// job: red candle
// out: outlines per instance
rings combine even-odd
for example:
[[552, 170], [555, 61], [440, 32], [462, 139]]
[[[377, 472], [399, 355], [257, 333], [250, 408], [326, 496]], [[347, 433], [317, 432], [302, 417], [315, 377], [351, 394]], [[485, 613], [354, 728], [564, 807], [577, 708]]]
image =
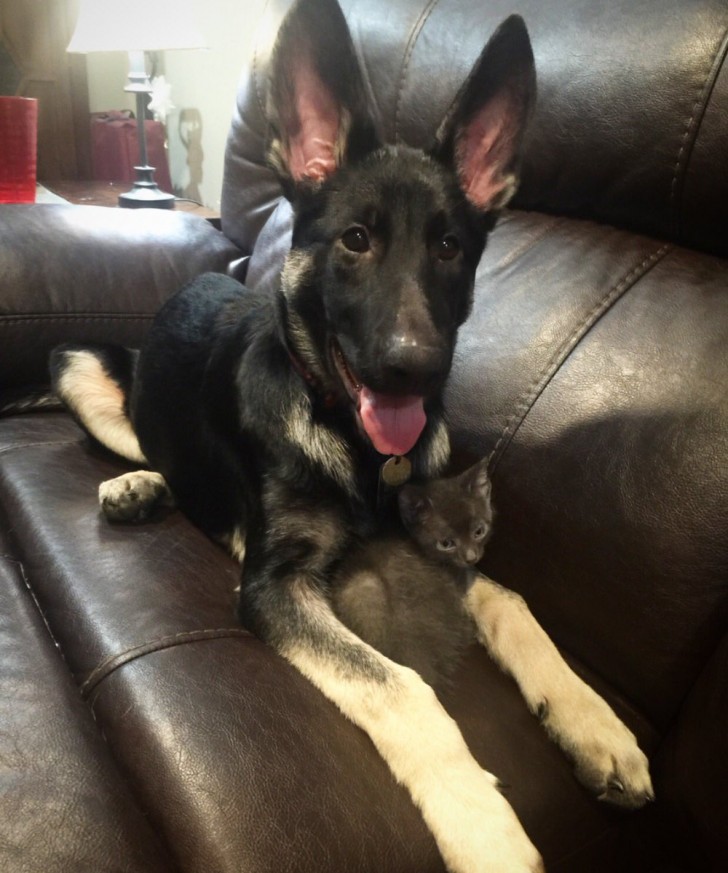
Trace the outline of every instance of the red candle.
[[11, 203], [26, 203], [35, 201], [36, 188], [37, 142], [37, 124], [38, 104], [36, 99], [10, 96], [0, 96], [0, 202]]

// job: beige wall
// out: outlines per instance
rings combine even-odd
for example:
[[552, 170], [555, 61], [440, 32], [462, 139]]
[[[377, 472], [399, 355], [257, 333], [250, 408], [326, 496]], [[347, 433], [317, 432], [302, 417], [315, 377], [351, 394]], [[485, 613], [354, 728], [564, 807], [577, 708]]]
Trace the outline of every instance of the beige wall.
[[[167, 80], [172, 86], [171, 98], [176, 107], [167, 118], [170, 169], [175, 192], [181, 196], [192, 196], [212, 208], [219, 208], [222, 185], [224, 149], [235, 100], [238, 78], [252, 51], [255, 33], [266, 0], [202, 0], [201, 28], [209, 46], [209, 50], [166, 52], [163, 61]], [[123, 92], [127, 71], [125, 54], [88, 54], [87, 59], [91, 112], [134, 107], [133, 98]]]

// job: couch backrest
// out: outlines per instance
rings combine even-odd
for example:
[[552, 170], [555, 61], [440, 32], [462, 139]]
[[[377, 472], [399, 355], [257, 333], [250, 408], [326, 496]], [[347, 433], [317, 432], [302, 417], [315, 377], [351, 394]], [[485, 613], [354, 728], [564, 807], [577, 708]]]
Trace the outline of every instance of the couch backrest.
[[[728, 70], [724, 61], [728, 48], [728, 7], [724, 0], [636, 0], [627, 4], [583, 0], [503, 0], [342, 0], [381, 134], [385, 139], [426, 147], [457, 90], [495, 27], [515, 9], [525, 18], [532, 37], [539, 81], [539, 96], [524, 163], [522, 185], [514, 204], [519, 207], [593, 219], [721, 254], [728, 254]], [[276, 29], [291, 0], [270, 0], [251, 67], [244, 73], [228, 145], [222, 208], [224, 230], [238, 245], [251, 252], [270, 216], [277, 213], [267, 242], [277, 239], [289, 216], [276, 180], [265, 164], [265, 97], [268, 63]], [[269, 258], [277, 264], [285, 248], [277, 248]]]

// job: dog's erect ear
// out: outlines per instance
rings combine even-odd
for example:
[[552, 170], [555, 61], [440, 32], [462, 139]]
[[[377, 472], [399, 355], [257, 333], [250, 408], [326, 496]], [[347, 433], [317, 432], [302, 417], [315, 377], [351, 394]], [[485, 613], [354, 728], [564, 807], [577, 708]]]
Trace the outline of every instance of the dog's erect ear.
[[336, 0], [297, 0], [286, 15], [279, 32], [272, 58], [268, 112], [272, 133], [269, 149], [269, 159], [284, 182], [315, 186], [330, 176], [345, 160], [354, 158], [376, 146], [373, 126], [369, 120], [361, 74], [346, 21]]
[[534, 103], [536, 86], [534, 59], [528, 32], [521, 16], [512, 15], [501, 24], [489, 41], [447, 114], [437, 134], [434, 156], [454, 167], [461, 187], [467, 198], [478, 210], [489, 211], [502, 207], [515, 192], [522, 139]]

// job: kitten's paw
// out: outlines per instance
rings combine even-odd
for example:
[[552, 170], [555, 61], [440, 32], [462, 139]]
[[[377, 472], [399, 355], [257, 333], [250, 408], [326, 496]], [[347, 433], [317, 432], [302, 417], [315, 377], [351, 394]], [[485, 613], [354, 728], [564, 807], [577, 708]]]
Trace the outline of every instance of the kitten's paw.
[[584, 685], [577, 693], [555, 705], [546, 704], [539, 711], [539, 715], [548, 733], [555, 739], [574, 762], [576, 777], [600, 799], [625, 808], [638, 808], [655, 799], [650, 775], [648, 759], [639, 747], [634, 735], [620, 720], [606, 702], [589, 687]]
[[173, 505], [172, 495], [164, 479], [160, 474], [150, 471], [139, 471], [128, 473], [100, 484], [99, 491], [99, 501], [103, 512], [110, 521], [119, 522], [142, 522], [150, 516], [157, 505], [162, 504], [169, 506]]

